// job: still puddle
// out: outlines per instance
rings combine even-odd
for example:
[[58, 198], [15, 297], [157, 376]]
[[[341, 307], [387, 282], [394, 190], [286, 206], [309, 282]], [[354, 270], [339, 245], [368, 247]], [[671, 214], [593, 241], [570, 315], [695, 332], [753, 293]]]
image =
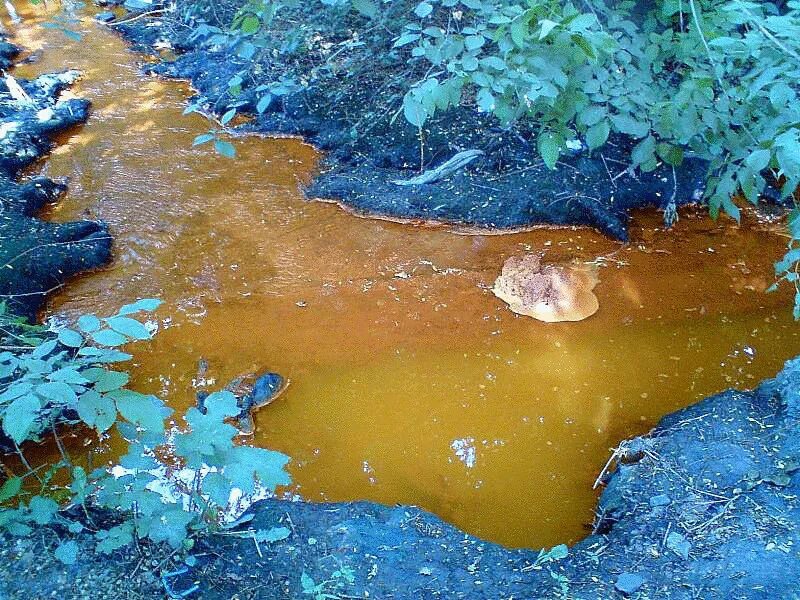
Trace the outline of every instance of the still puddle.
[[[190, 146], [193, 138], [209, 128], [202, 116], [182, 115], [189, 89], [185, 84], [144, 76], [121, 40], [86, 18], [77, 27], [85, 37], [78, 44], [30, 19], [18, 30], [17, 42], [33, 51], [38, 60], [15, 70], [21, 76], [74, 67], [86, 74], [74, 91], [94, 102], [89, 124], [66, 138], [41, 167], [44, 175], [70, 178], [69, 195], [48, 214], [55, 221], [89, 217], [107, 220], [115, 237], [116, 262], [107, 270], [74, 281], [52, 300], [47, 314], [73, 316], [86, 312], [109, 314], [138, 297], [161, 297], [160, 330], [153, 343], [135, 345], [134, 388], [163, 395], [179, 412], [193, 403], [198, 360], [203, 356], [219, 386], [243, 372], [274, 370], [291, 380], [285, 395], [257, 414], [254, 443], [291, 454], [295, 487], [288, 491], [313, 501], [370, 500], [421, 505], [472, 533], [512, 546], [538, 546], [575, 541], [585, 535], [596, 500], [591, 487], [611, 448], [624, 437], [647, 431], [662, 415], [729, 386], [747, 387], [775, 373], [800, 347], [787, 293], [765, 294], [774, 260], [782, 255], [785, 239], [752, 221], [741, 228], [687, 212], [672, 232], [663, 231], [656, 213], [638, 214], [632, 226], [633, 243], [625, 247], [588, 230], [541, 230], [505, 236], [458, 235], [441, 228], [424, 228], [353, 217], [332, 204], [304, 201], [297, 186], [308, 181], [319, 157], [299, 140], [250, 137], [238, 140], [234, 162]], [[546, 324], [512, 314], [490, 289], [506, 258], [530, 250], [545, 252], [547, 261], [600, 260], [599, 313], [580, 323]]]

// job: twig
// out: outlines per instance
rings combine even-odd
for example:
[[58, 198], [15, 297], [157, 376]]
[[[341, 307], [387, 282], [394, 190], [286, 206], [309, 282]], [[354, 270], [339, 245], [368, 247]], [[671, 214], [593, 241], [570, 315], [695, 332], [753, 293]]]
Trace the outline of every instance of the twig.
[[596, 489], [600, 484], [602, 479], [604, 478], [612, 463], [621, 453], [622, 444], [614, 449], [611, 455], [600, 472], [593, 485], [591, 489]]
[[60, 283], [46, 290], [37, 292], [33, 292], [14, 294], [0, 294], [0, 297], [5, 298], [13, 298], [33, 296], [42, 295], [46, 295], [65, 286], [63, 283]]
[[55, 439], [57, 446], [62, 458], [67, 465], [72, 468], [73, 464], [71, 460], [68, 455], [67, 455], [56, 429], [55, 422], [51, 422], [51, 429]]
[[166, 9], [157, 9], [149, 12], [141, 13], [133, 17], [120, 21], [115, 21], [108, 24], [111, 26], [115, 26], [132, 22], [145, 17], [152, 16], [164, 13]]
[[43, 485], [43, 481], [39, 476], [35, 469], [32, 468], [32, 467], [25, 457], [19, 445], [15, 441], [14, 443], [15, 449], [20, 457], [23, 464], [28, 470], [30, 472], [35, 476], [39, 483]]
[[702, 530], [706, 528], [722, 517], [727, 511], [730, 506], [739, 496], [738, 495], [729, 499], [723, 507], [711, 518], [707, 521], [693, 528], [688, 530], [693, 533]]

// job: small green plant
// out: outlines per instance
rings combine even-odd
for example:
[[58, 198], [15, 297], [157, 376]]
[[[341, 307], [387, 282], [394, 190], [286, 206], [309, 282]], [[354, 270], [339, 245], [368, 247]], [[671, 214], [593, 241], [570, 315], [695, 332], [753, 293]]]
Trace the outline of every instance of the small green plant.
[[[0, 416], [7, 443], [19, 456], [25, 472], [8, 475], [0, 490], [0, 527], [16, 535], [28, 535], [34, 526], [56, 523], [75, 533], [84, 530], [83, 522], [58, 509], [74, 507], [107, 509], [113, 516], [114, 526], [95, 528], [98, 551], [108, 553], [139, 538], [168, 543], [175, 548], [191, 548], [195, 535], [220, 530], [235, 514], [246, 498], [262, 495], [291, 482], [284, 468], [289, 457], [270, 450], [234, 445], [237, 429], [225, 421], [239, 413], [236, 398], [228, 391], [212, 394], [205, 400], [205, 413], [193, 407], [185, 415], [187, 430], [167, 429], [164, 422], [172, 412], [159, 398], [126, 389], [128, 374], [108, 367], [132, 357], [117, 348], [129, 342], [149, 339], [153, 329], [132, 315], [154, 311], [161, 302], [145, 299], [122, 307], [118, 314], [103, 319], [90, 314], [79, 318], [75, 328], [31, 326], [3, 313], [0, 328], [5, 340], [0, 359]], [[124, 439], [128, 448], [117, 464], [88, 471], [75, 463], [58, 435], [59, 426], [81, 424], [93, 430], [101, 439], [113, 434]], [[61, 458], [54, 463], [33, 469], [24, 456], [24, 444], [41, 440], [46, 435], [54, 436]], [[57, 549], [56, 556], [65, 562], [74, 561], [76, 546], [68, 541]], [[52, 483], [59, 472], [68, 474], [69, 483], [60, 486]], [[272, 541], [281, 532], [264, 532], [263, 541]]]
[[800, 320], [800, 211], [796, 207], [790, 214], [787, 223], [790, 236], [787, 251], [783, 258], [774, 264], [775, 268], [776, 282], [766, 291], [775, 291], [782, 282], [786, 282], [793, 286], [795, 291], [793, 315], [795, 320]]
[[320, 582], [315, 582], [306, 572], [302, 572], [300, 581], [302, 593], [312, 598], [312, 600], [341, 600], [345, 588], [354, 584], [355, 580], [355, 572], [349, 567], [340, 563], [339, 567], [332, 573], [330, 577]]
[[[199, 146], [207, 143], [212, 142], [215, 152], [227, 158], [235, 158], [236, 154], [235, 148], [233, 144], [219, 137], [225, 131], [218, 129], [211, 129], [207, 133], [196, 136], [193, 142], [193, 146]], [[235, 113], [235, 109], [232, 109], [223, 115], [222, 126], [226, 125]], [[232, 116], [226, 120], [225, 119], [228, 115]]]

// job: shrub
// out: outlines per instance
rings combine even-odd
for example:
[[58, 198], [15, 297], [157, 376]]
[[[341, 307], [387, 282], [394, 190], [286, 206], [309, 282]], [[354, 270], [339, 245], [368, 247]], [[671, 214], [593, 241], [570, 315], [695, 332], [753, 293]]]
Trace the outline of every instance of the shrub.
[[[132, 357], [117, 348], [131, 341], [150, 339], [152, 328], [133, 316], [155, 310], [160, 302], [146, 299], [122, 307], [118, 314], [104, 319], [89, 314], [78, 318], [76, 328], [31, 326], [2, 312], [0, 327], [5, 339], [0, 356], [0, 417], [8, 445], [16, 451], [27, 471], [8, 477], [0, 488], [0, 527], [16, 535], [27, 535], [34, 525], [57, 523], [75, 533], [84, 529], [83, 523], [58, 510], [63, 507], [92, 507], [109, 510], [115, 524], [95, 531], [98, 551], [110, 552], [131, 542], [136, 537], [169, 544], [176, 548], [192, 546], [194, 534], [214, 531], [236, 516], [243, 497], [262, 495], [290, 482], [284, 469], [289, 457], [270, 450], [234, 445], [237, 430], [225, 420], [239, 413], [236, 398], [229, 392], [219, 392], [207, 397], [205, 414], [192, 407], [185, 415], [188, 430], [166, 429], [165, 420], [172, 412], [159, 398], [127, 389], [128, 374], [109, 367]], [[82, 425], [92, 429], [102, 440], [113, 434], [125, 439], [127, 451], [113, 468], [98, 468], [89, 472], [74, 463], [58, 436], [59, 425]], [[44, 435], [53, 435], [61, 457], [44, 468], [32, 469], [24, 454], [25, 443], [39, 441]], [[73, 542], [67, 542], [56, 552], [60, 560], [75, 560]], [[62, 487], [53, 483], [58, 472], [67, 472], [69, 483]], [[275, 538], [276, 532], [264, 532], [264, 539]]]

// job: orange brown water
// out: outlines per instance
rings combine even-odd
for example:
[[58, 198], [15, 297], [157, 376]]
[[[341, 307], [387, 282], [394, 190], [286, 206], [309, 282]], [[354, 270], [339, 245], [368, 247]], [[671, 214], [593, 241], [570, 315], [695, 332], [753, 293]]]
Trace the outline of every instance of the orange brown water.
[[[330, 204], [303, 201], [297, 185], [308, 180], [318, 159], [314, 150], [297, 140], [250, 137], [236, 140], [238, 159], [230, 161], [190, 143], [210, 125], [199, 115], [181, 116], [190, 89], [184, 84], [141, 75], [135, 57], [118, 38], [90, 20], [82, 21], [83, 42], [76, 43], [29, 20], [18, 32], [17, 42], [41, 53], [37, 62], [17, 68], [20, 77], [71, 67], [85, 72], [74, 92], [92, 100], [94, 109], [87, 125], [66, 138], [41, 167], [45, 175], [70, 178], [70, 193], [48, 216], [59, 221], [89, 216], [107, 220], [115, 237], [116, 260], [110, 269], [72, 281], [50, 304], [49, 314], [73, 317], [86, 311], [104, 315], [141, 296], [162, 298], [161, 329], [152, 343], [135, 345], [134, 388], [161, 394], [179, 411], [192, 404], [198, 359], [205, 357], [219, 386], [244, 371], [274, 370], [291, 379], [287, 393], [258, 413], [254, 442], [292, 455], [293, 491], [308, 500], [370, 500], [421, 505], [474, 534], [513, 546], [539, 546], [577, 540], [585, 534], [596, 499], [591, 486], [612, 447], [625, 437], [645, 432], [664, 414], [730, 386], [747, 387], [777, 371], [800, 347], [787, 293], [763, 294], [785, 240], [753, 221], [740, 228], [687, 211], [672, 232], [662, 230], [657, 213], [637, 214], [632, 227], [633, 243], [624, 247], [589, 230], [542, 230], [503, 236], [458, 235], [443, 228], [425, 228], [357, 218]], [[547, 324], [514, 315], [489, 290], [506, 257], [530, 250], [546, 252], [546, 260], [600, 260], [599, 313], [581, 323]]]

